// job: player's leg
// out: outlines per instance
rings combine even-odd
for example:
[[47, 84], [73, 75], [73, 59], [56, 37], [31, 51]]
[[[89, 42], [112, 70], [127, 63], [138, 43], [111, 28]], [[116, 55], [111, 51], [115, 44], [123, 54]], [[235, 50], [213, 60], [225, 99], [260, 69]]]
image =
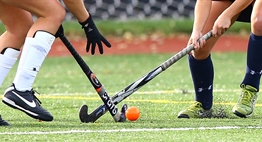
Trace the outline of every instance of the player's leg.
[[[31, 14], [25, 11], [15, 7], [11, 6], [0, 1], [0, 18], [1, 22], [5, 25], [6, 30], [0, 37], [0, 52], [1, 50], [0, 59], [0, 86], [1, 86], [8, 73], [15, 63], [19, 55], [21, 46], [23, 45], [26, 35], [29, 29], [33, 22]], [[9, 123], [2, 119], [1, 115], [0, 118], [0, 126], [4, 126], [9, 125]], [[12, 17], [16, 17], [17, 15], [17, 18], [10, 18]]]
[[[210, 53], [212, 49], [219, 37], [215, 37], [217, 38], [212, 38], [208, 40], [204, 46], [199, 50], [194, 52], [190, 55], [188, 57], [189, 64], [191, 75], [193, 81], [195, 92], [195, 103], [190, 106], [184, 110], [180, 111], [178, 115], [178, 118], [193, 118], [208, 117], [212, 115], [209, 115], [209, 114], [213, 104], [213, 81], [214, 75], [213, 64], [212, 62]], [[213, 26], [215, 21], [224, 10], [229, 7], [232, 3], [231, 1], [213, 1], [211, 11], [207, 23], [204, 28], [203, 33], [204, 34], [211, 30]], [[232, 22], [233, 24], [237, 17], [234, 18]], [[205, 112], [204, 114], [203, 116], [203, 112]]]
[[44, 121], [52, 121], [53, 117], [48, 111], [42, 108], [39, 101], [34, 94], [35, 93], [32, 89], [32, 85], [43, 62], [50, 50], [53, 43], [55, 39], [55, 35], [65, 16], [65, 10], [60, 3], [56, 0], [41, 1], [37, 1], [19, 0], [21, 1], [13, 0], [2, 0], [12, 5], [28, 11], [37, 17], [37, 19], [31, 27], [26, 37], [21, 57], [15, 77], [13, 83], [10, 87], [6, 89], [5, 94], [3, 98], [3, 102], [8, 105], [12, 107], [20, 110], [24, 112], [28, 115], [36, 119], [40, 119]]
[[[0, 19], [5, 26], [6, 30], [0, 37], [0, 53], [1, 51], [0, 58], [0, 73], [1, 71], [0, 78], [0, 87], [5, 78], [9, 71], [12, 67], [17, 59], [18, 56], [20, 52], [20, 49], [24, 42], [27, 33], [33, 23], [32, 15], [28, 12], [23, 10], [4, 3], [0, 0]], [[16, 18], [11, 18], [14, 17]]]
[[262, 70], [262, 61], [261, 63], [262, 55], [262, 10], [261, 12], [262, 6], [262, 1], [255, 1], [251, 17], [251, 31], [248, 46], [247, 57], [246, 72], [243, 80], [240, 86], [243, 89], [240, 97], [237, 104], [233, 107], [233, 113], [240, 117], [247, 117], [252, 115], [256, 101], [257, 97], [257, 92], [259, 92], [260, 78], [261, 78]]
[[20, 8], [30, 12], [38, 18], [36, 20], [30, 29], [28, 33], [27, 37], [31, 37], [35, 36], [36, 32], [40, 30], [48, 32], [54, 35], [57, 31], [59, 26], [60, 26], [64, 19], [65, 15], [65, 10], [63, 6], [56, 0], [49, 0], [48, 2], [44, 1], [37, 1], [19, 0], [21, 1], [13, 0], [1, 0], [9, 4]]

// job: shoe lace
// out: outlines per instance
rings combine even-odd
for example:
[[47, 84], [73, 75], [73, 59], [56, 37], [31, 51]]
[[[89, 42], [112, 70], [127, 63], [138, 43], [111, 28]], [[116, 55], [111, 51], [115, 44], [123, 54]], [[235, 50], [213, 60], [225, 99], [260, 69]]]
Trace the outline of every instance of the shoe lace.
[[36, 93], [40, 95], [40, 93], [32, 89], [31, 91], [33, 96], [37, 101], [40, 105], [41, 103], [41, 101], [35, 96], [35, 92]]
[[201, 103], [199, 102], [195, 102], [195, 103], [188, 107], [188, 110], [195, 113], [193, 114], [201, 118], [211, 118], [212, 116], [212, 109], [208, 110], [204, 110]]
[[193, 112], [197, 111], [201, 109], [202, 109], [202, 104], [198, 102], [195, 102], [195, 103], [188, 107], [188, 111], [189, 110]]
[[240, 102], [245, 105], [250, 105], [251, 102], [252, 104], [255, 100], [255, 98], [252, 98], [255, 96], [255, 92], [253, 92], [245, 88], [244, 87], [240, 98], [241, 99]]

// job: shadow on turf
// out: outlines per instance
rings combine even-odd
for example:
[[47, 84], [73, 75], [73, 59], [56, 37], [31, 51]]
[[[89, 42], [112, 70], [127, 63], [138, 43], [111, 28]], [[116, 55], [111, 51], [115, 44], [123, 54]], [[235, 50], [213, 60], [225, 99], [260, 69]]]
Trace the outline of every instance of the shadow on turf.
[[200, 117], [203, 118], [222, 118], [220, 119], [225, 118], [233, 118], [229, 116], [229, 114], [228, 110], [221, 105], [214, 105], [212, 109], [210, 111], [206, 111], [202, 113], [204, 114]]

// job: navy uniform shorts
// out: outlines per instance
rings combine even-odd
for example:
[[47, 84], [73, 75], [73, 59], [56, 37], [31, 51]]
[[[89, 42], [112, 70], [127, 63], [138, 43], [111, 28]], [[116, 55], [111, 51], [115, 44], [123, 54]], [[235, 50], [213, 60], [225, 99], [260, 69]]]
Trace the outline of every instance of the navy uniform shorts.
[[[237, 20], [237, 21], [244, 22], [250, 22], [252, 10], [253, 8], [253, 4], [250, 4], [247, 8], [242, 11]], [[231, 0], [229, 1], [233, 2], [236, 0]], [[221, 1], [219, 0], [211, 0], [214, 1]]]

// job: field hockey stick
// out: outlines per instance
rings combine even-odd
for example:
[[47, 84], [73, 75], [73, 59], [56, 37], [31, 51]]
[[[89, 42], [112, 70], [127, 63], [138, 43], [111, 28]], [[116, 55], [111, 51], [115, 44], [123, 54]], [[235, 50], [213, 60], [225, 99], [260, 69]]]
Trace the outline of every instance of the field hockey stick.
[[61, 25], [57, 33], [56, 34], [57, 38], [58, 36], [70, 52], [77, 62], [80, 67], [87, 77], [92, 85], [95, 89], [98, 94], [104, 103], [107, 109], [110, 113], [116, 122], [124, 122], [126, 119], [125, 115], [123, 113], [125, 113], [126, 105], [124, 105], [122, 109], [122, 114], [119, 112], [116, 106], [112, 101], [105, 89], [101, 83], [94, 74], [89, 67], [85, 62], [74, 48], [67, 38], [65, 37], [62, 26]]
[[[141, 78], [132, 83], [112, 97], [112, 100], [115, 105], [116, 105], [132, 94], [147, 83], [176, 62], [189, 53], [193, 50], [194, 50], [194, 46], [192, 45], [188, 45], [188, 46], [161, 64], [156, 68], [148, 73]], [[100, 106], [99, 107], [89, 114], [88, 113], [88, 106], [86, 105], [82, 105], [81, 109], [80, 107], [79, 115], [81, 122], [85, 122], [86, 123], [90, 122], [94, 122], [104, 114], [108, 111], [108, 110], [104, 104]], [[208, 33], [201, 37], [201, 39], [206, 40], [208, 40], [211, 36], [212, 38], [212, 31], [208, 32]]]

